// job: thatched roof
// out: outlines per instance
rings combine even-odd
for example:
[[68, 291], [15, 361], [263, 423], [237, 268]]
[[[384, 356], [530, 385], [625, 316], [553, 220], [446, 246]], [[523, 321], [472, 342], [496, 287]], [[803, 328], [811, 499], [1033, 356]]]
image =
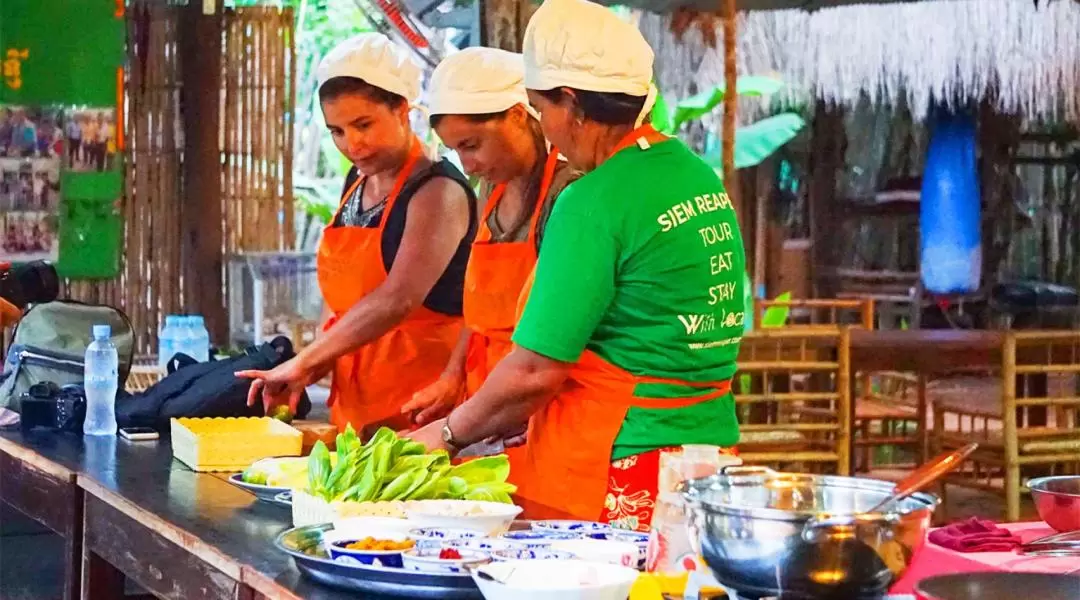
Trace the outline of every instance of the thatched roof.
[[[742, 11], [777, 10], [795, 10], [812, 11], [820, 9], [852, 4], [861, 4], [923, 1], [921, 0], [737, 0], [738, 9]], [[598, 0], [599, 3], [611, 6], [619, 5], [661, 14], [670, 12], [678, 8], [686, 7], [706, 11], [716, 11], [720, 3], [719, 0]]]
[[[813, 11], [785, 10], [742, 13], [739, 18], [738, 62], [740, 74], [777, 74], [798, 94], [811, 94], [826, 101], [851, 106], [863, 98], [892, 105], [906, 104], [916, 116], [923, 116], [936, 100], [956, 104], [990, 98], [1003, 111], [1032, 119], [1080, 121], [1080, 2], [1068, 0], [1040, 1], [1037, 9], [1032, 0], [929, 0], [920, 2], [846, 6]], [[656, 51], [658, 84], [677, 97], [723, 81], [722, 43], [715, 48], [706, 47], [700, 32], [690, 28], [679, 40], [671, 31], [671, 15], [642, 14], [639, 26]], [[782, 0], [759, 0], [777, 4]], [[748, 6], [758, 0], [745, 0]]]

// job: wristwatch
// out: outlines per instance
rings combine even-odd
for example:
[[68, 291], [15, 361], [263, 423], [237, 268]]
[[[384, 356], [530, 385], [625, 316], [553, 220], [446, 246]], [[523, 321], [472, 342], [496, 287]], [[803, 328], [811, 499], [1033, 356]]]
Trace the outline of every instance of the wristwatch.
[[461, 446], [456, 441], [449, 425], [449, 415], [448, 415], [441, 430], [442, 441], [448, 446], [455, 451], [461, 451]]

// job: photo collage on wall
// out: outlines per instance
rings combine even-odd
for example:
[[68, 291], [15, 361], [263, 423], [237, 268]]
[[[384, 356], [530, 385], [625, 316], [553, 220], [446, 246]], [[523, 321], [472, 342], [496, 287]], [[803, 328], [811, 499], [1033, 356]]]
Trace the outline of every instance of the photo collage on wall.
[[57, 235], [61, 194], [61, 170], [79, 172], [105, 172], [116, 168], [117, 154], [115, 108], [0, 105], [0, 260], [16, 262], [43, 259], [57, 261], [59, 245]]

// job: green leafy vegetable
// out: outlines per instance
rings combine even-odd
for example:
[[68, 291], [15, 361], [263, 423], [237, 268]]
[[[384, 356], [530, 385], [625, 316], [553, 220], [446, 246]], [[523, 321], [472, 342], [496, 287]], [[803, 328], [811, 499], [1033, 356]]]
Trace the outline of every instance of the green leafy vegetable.
[[326, 490], [326, 483], [331, 471], [330, 462], [330, 454], [326, 445], [320, 440], [314, 445], [308, 461], [309, 467], [308, 473], [309, 483], [309, 489], [311, 493], [317, 496], [325, 496]]

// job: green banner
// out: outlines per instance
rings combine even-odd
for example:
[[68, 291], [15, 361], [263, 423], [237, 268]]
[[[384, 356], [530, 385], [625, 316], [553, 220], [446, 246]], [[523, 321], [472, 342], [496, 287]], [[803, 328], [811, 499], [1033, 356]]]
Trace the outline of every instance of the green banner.
[[[0, 0], [0, 226], [0, 255], [15, 259], [54, 258], [62, 275], [74, 278], [107, 278], [118, 274], [123, 228], [118, 203], [123, 194], [122, 144], [123, 134], [122, 91], [126, 36], [123, 0]], [[59, 191], [57, 201], [50, 196], [53, 187]]]
[[125, 49], [125, 24], [122, 12], [118, 14], [117, 0], [0, 0], [0, 54], [3, 78], [0, 88], [0, 104], [28, 105], [61, 104], [100, 106], [115, 106], [117, 102], [117, 70], [123, 66]]

